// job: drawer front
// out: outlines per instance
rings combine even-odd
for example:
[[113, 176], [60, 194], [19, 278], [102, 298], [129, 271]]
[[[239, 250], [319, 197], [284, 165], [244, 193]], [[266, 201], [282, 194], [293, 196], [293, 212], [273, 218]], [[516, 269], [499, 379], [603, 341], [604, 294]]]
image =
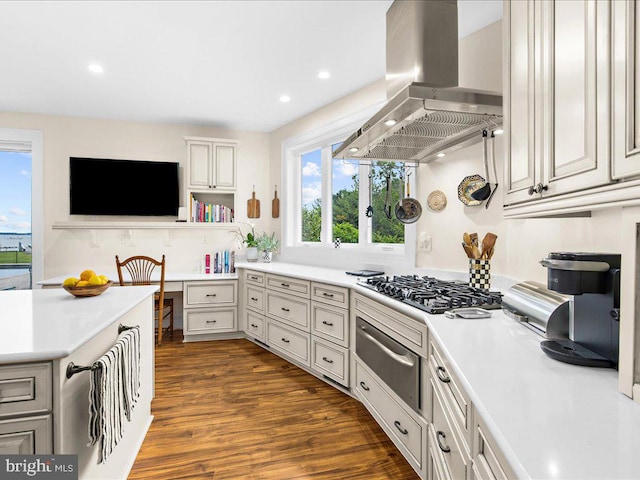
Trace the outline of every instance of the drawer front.
[[429, 356], [430, 372], [436, 385], [441, 388], [444, 400], [453, 414], [453, 418], [464, 437], [465, 446], [469, 452], [471, 434], [472, 417], [471, 410], [471, 402], [456, 376], [451, 370], [449, 363], [440, 352], [439, 348], [432, 339], [429, 343]]
[[200, 334], [229, 332], [236, 331], [236, 307], [230, 307], [228, 308], [184, 310], [185, 329], [188, 334]]
[[309, 298], [310, 294], [310, 282], [305, 280], [270, 274], [268, 274], [266, 280], [268, 288], [274, 289], [283, 292], [287, 292], [293, 295]]
[[345, 347], [349, 347], [349, 314], [348, 310], [338, 308], [314, 301], [311, 301], [311, 325], [312, 333], [326, 339], [339, 344]]
[[378, 421], [384, 423], [383, 427], [390, 437], [404, 446], [410, 455], [413, 462], [420, 470], [424, 469], [423, 463], [425, 459], [426, 443], [422, 440], [426, 439], [426, 423], [422, 424], [417, 421], [397, 402], [388, 394], [373, 376], [356, 360], [356, 380], [355, 390], [357, 395], [372, 412]]
[[311, 299], [330, 304], [338, 307], [345, 308], [349, 308], [349, 290], [348, 288], [329, 285], [315, 282], [311, 282]]
[[244, 329], [247, 334], [261, 341], [265, 341], [265, 320], [264, 316], [258, 315], [250, 311], [245, 311], [245, 324]]
[[428, 446], [428, 470], [427, 479], [436, 480], [451, 480], [448, 474], [442, 455], [437, 445], [436, 433], [431, 424], [428, 428], [429, 433]]
[[356, 314], [394, 339], [424, 358], [427, 358], [427, 338], [428, 338], [426, 325], [423, 321], [412, 319], [360, 294], [354, 294]]
[[516, 477], [502, 453], [496, 446], [495, 441], [487, 429], [483, 419], [474, 413], [473, 444], [473, 473], [476, 479], [481, 480], [506, 480]]
[[20, 455], [53, 454], [52, 439], [53, 432], [52, 427], [52, 418], [51, 414], [41, 416], [0, 420], [0, 455]]
[[52, 368], [50, 363], [32, 364], [0, 367], [0, 417], [18, 414], [32, 414], [50, 411], [52, 407]]
[[237, 282], [234, 281], [230, 282], [202, 282], [186, 283], [185, 287], [186, 291], [186, 298], [185, 307], [203, 307], [215, 305], [217, 306], [228, 305], [235, 305], [237, 302]]
[[[456, 434], [454, 425], [447, 416], [447, 411], [443, 401], [436, 389], [433, 383], [430, 390], [431, 392], [430, 404], [432, 411], [432, 423], [435, 434], [435, 446], [439, 449], [449, 475], [453, 479], [463, 479], [467, 478], [468, 454], [463, 446], [458, 434]], [[432, 383], [437, 380], [429, 379]]]
[[269, 319], [267, 322], [267, 341], [268, 345], [292, 358], [302, 364], [310, 366], [310, 334], [301, 332], [292, 328], [289, 328], [275, 321]]
[[260, 272], [248, 270], [245, 270], [244, 277], [246, 282], [256, 285], [264, 287], [266, 283], [265, 278], [266, 280], [266, 275], [264, 272]]
[[304, 299], [282, 295], [267, 291], [266, 313], [288, 324], [302, 329], [308, 333], [310, 330], [310, 302]]
[[264, 313], [265, 309], [265, 292], [263, 288], [258, 288], [247, 285], [245, 290], [246, 296], [245, 295], [247, 309], [249, 308], [261, 313]]
[[312, 341], [311, 367], [317, 372], [330, 378], [345, 386], [349, 385], [349, 350], [318, 338], [313, 338]]

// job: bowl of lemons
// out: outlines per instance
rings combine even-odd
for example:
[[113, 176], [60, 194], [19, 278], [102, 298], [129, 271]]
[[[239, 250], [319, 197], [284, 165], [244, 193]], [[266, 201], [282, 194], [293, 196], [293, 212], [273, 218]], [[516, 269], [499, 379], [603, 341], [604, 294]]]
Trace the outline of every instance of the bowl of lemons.
[[113, 283], [105, 275], [97, 275], [95, 271], [91, 270], [85, 270], [81, 273], [79, 278], [73, 277], [69, 277], [65, 279], [62, 286], [68, 292], [77, 297], [90, 297], [100, 295], [110, 287]]

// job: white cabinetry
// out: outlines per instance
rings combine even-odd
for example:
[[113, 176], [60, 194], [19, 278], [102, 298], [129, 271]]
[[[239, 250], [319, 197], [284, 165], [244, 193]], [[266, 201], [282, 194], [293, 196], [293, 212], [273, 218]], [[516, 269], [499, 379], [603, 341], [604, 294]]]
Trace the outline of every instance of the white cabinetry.
[[508, 91], [508, 131], [505, 205], [511, 205], [607, 184], [610, 180], [609, 164], [610, 154], [609, 142], [610, 98], [609, 74], [610, 56], [609, 34], [610, 2], [575, 2], [555, 1], [535, 2], [528, 0], [520, 2], [507, 2], [505, 21], [508, 33], [506, 44], [509, 52], [510, 77], [506, 83]]
[[613, 178], [618, 179], [640, 175], [640, 0], [635, 0], [613, 1], [612, 12], [614, 29], [612, 33], [613, 43], [613, 114]]
[[243, 329], [245, 333], [253, 338], [262, 342], [266, 342], [265, 293], [266, 273], [248, 270], [241, 270], [240, 276], [243, 287]]
[[199, 282], [184, 282], [184, 307], [183, 311], [184, 325], [184, 341], [202, 340], [196, 336], [208, 334], [230, 333], [238, 331], [237, 324], [237, 280], [225, 280], [223, 281]]
[[14, 365], [0, 367], [0, 455], [20, 455], [49, 454], [53, 453], [52, 387], [52, 368], [50, 363], [39, 363], [35, 364]]

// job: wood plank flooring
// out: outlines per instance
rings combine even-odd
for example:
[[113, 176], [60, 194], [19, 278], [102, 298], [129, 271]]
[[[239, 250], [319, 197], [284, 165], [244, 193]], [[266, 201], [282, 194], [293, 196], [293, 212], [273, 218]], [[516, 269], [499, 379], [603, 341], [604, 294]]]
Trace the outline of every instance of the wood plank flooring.
[[419, 478], [388, 438], [360, 403], [270, 352], [244, 339], [191, 343], [181, 343], [181, 332], [176, 332], [174, 340], [163, 340], [162, 346], [156, 348], [156, 389], [151, 411], [155, 417], [130, 474], [129, 479], [232, 479], [253, 480], [326, 479], [337, 480], [373, 479], [414, 480]]

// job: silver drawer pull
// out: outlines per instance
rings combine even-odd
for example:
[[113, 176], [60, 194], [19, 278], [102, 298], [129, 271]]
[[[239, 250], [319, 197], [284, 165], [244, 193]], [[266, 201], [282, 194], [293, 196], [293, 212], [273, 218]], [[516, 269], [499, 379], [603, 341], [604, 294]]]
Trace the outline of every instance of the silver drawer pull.
[[323, 296], [331, 298], [335, 297], [334, 296], [333, 294], [328, 293], [324, 292], [326, 293], [323, 293]]
[[290, 310], [290, 309], [283, 307], [281, 307], [281, 310], [285, 312], [289, 312]]
[[218, 321], [216, 320], [207, 320], [206, 323], [215, 323]]
[[362, 389], [366, 391], [368, 391], [371, 389], [362, 381], [359, 382], [359, 383]]
[[403, 428], [402, 427], [400, 422], [396, 420], [395, 422], [394, 420], [394, 425], [403, 435], [407, 435], [409, 431]]
[[322, 321], [322, 324], [329, 326], [333, 326], [334, 324], [332, 322]]
[[251, 327], [255, 328], [259, 328], [258, 327], [257, 325], [252, 323], [251, 325], [250, 323]]
[[207, 297], [215, 297], [218, 295], [216, 294], [206, 294]]
[[334, 363], [333, 360], [329, 359], [325, 357], [322, 357], [322, 360], [330, 364], [333, 364]]
[[284, 287], [289, 288], [290, 286], [290, 284], [282, 283], [281, 282], [281, 286]]
[[290, 340], [286, 339], [284, 337], [280, 339], [285, 343], [290, 343]]
[[444, 432], [440, 431], [437, 431], [437, 440], [438, 446], [444, 453], [448, 453], [451, 451], [450, 447], [441, 443], [441, 437], [443, 441], [446, 440], [446, 436]]
[[258, 298], [252, 297], [251, 296], [251, 300], [254, 301], [258, 301]]
[[441, 382], [446, 383], [450, 383], [451, 380], [449, 376], [448, 376], [444, 367], [438, 366], [436, 370], [437, 370], [437, 375]]

